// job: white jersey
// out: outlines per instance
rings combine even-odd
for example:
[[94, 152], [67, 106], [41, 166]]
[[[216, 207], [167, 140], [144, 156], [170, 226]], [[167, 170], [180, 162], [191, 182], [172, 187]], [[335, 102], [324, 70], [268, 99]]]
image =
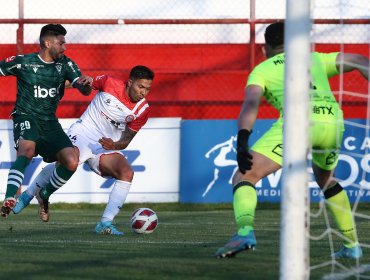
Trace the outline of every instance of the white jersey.
[[102, 137], [108, 137], [116, 141], [120, 139], [123, 131], [125, 131], [127, 127], [132, 130], [137, 131], [146, 123], [148, 118], [149, 106], [145, 98], [137, 102], [132, 102], [127, 94], [125, 90], [125, 84], [122, 80], [106, 75], [102, 76], [99, 76], [94, 79], [92, 88], [99, 91], [93, 99], [86, 110], [81, 117], [79, 122], [88, 129], [88, 132], [96, 141]]
[[114, 141], [118, 141], [121, 137], [123, 131], [128, 128], [132, 130], [137, 131], [145, 124], [148, 118], [149, 106], [145, 98], [137, 102], [132, 102], [125, 91], [125, 83], [118, 79], [108, 76], [97, 76], [93, 82], [93, 89], [100, 90], [93, 99], [86, 110], [78, 121], [71, 126], [67, 133], [73, 143], [79, 150], [79, 158], [80, 164], [86, 162], [94, 172], [100, 175], [99, 165], [101, 154], [121, 153], [121, 151], [113, 150], [105, 150], [98, 141], [103, 137], [111, 138]]

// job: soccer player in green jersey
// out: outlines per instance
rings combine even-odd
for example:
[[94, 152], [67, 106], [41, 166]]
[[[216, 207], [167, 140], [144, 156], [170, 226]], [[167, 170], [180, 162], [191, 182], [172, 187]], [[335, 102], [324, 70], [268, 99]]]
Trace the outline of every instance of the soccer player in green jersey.
[[[64, 132], [55, 114], [59, 102], [63, 96], [66, 82], [76, 88], [84, 95], [90, 95], [92, 78], [82, 75], [77, 65], [70, 59], [64, 55], [65, 47], [65, 40], [66, 30], [61, 24], [49, 24], [42, 27], [40, 34], [40, 52], [23, 55], [12, 56], [0, 62], [0, 76], [7, 76], [11, 75], [17, 77], [17, 95], [14, 109], [11, 114], [13, 121], [13, 131], [17, 157], [9, 171], [6, 193], [0, 212], [1, 216], [6, 218], [16, 203], [15, 195], [23, 181], [25, 169], [33, 157], [40, 154], [47, 163], [57, 161], [61, 163], [55, 170], [51, 179], [59, 184], [63, 184], [70, 178], [77, 168], [78, 164], [78, 154], [68, 137]], [[40, 211], [48, 212], [48, 197], [54, 190], [48, 186], [43, 191], [44, 195], [40, 201]]]
[[[238, 231], [224, 247], [219, 248], [215, 255], [220, 258], [231, 257], [244, 250], [254, 249], [256, 245], [256, 240], [254, 232], [254, 219], [257, 200], [255, 185], [262, 178], [280, 169], [282, 165], [283, 123], [283, 108], [284, 64], [284, 22], [278, 22], [268, 26], [265, 33], [265, 52], [268, 59], [255, 67], [249, 75], [245, 93], [245, 97], [238, 120], [237, 159], [239, 169], [233, 177], [233, 200], [234, 214]], [[315, 178], [324, 195], [329, 209], [339, 230], [344, 237], [343, 247], [333, 255], [337, 257], [357, 259], [362, 257], [362, 251], [358, 241], [348, 196], [341, 185], [333, 176], [338, 160], [338, 155], [344, 130], [343, 119], [343, 114], [330, 88], [328, 78], [335, 75], [354, 70], [358, 70], [365, 79], [369, 80], [369, 59], [363, 55], [339, 53], [324, 53], [312, 52], [311, 57], [311, 88], [310, 95], [312, 110], [310, 133], [310, 143], [314, 149], [312, 153], [312, 166]], [[260, 100], [262, 96], [280, 112], [280, 117], [272, 126], [250, 149], [247, 143], [257, 116]]]

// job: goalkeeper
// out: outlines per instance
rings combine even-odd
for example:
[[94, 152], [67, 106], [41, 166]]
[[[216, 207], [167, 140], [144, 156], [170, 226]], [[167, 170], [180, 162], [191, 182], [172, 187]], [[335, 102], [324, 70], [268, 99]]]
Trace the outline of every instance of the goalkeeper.
[[[277, 22], [268, 26], [265, 32], [265, 53], [268, 59], [255, 67], [249, 75], [245, 92], [245, 97], [238, 120], [237, 159], [239, 169], [233, 177], [233, 207], [238, 231], [224, 247], [219, 248], [215, 255], [220, 258], [231, 257], [244, 250], [254, 249], [256, 245], [256, 240], [254, 232], [254, 221], [257, 198], [255, 184], [264, 177], [280, 169], [282, 165], [283, 129], [283, 97], [284, 75], [284, 22]], [[362, 257], [362, 250], [357, 239], [355, 226], [348, 197], [343, 188], [334, 176], [334, 171], [338, 161], [338, 155], [344, 130], [343, 114], [330, 88], [328, 78], [346, 72], [358, 70], [365, 79], [369, 80], [369, 59], [361, 55], [338, 53], [325, 53], [311, 52], [311, 87], [310, 96], [312, 111], [310, 134], [310, 143], [313, 149], [312, 156], [312, 167], [316, 181], [323, 192], [330, 212], [334, 219], [339, 230], [344, 237], [342, 248], [333, 255], [337, 258], [346, 258], [357, 259]], [[249, 149], [248, 140], [257, 116], [260, 100], [263, 96], [274, 107], [280, 111], [280, 117], [264, 135]]]

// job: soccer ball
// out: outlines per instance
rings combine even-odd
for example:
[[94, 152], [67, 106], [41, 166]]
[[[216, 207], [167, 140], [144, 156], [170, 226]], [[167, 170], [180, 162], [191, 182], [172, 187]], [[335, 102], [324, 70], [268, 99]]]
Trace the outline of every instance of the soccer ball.
[[158, 218], [156, 214], [152, 209], [146, 208], [138, 208], [132, 213], [131, 218], [131, 226], [134, 232], [140, 234], [148, 234], [153, 232], [157, 226], [158, 224]]

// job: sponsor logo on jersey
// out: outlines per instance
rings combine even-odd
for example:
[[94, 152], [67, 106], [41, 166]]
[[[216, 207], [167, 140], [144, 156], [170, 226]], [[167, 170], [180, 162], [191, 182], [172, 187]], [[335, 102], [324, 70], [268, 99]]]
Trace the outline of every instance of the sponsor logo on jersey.
[[56, 88], [51, 88], [49, 89], [40, 87], [35, 85], [34, 88], [34, 97], [37, 98], [41, 98], [54, 97], [57, 95], [59, 95], [59, 90], [61, 86], [61, 84]]
[[11, 56], [7, 58], [6, 57], [5, 62], [7, 62], [7, 63], [12, 61], [17, 57], [15, 56]]
[[36, 64], [30, 64], [26, 63], [25, 66], [26, 67], [34, 67], [39, 68], [40, 67], [44, 67], [44, 65]]
[[313, 108], [312, 109], [314, 114], [332, 115], [334, 115], [332, 106], [313, 106]]
[[35, 64], [25, 64], [25, 67], [31, 67], [33, 70], [35, 74], [41, 66], [42, 69], [44, 66], [45, 65]]
[[101, 114], [105, 120], [106, 119], [109, 122], [114, 126], [117, 128], [119, 127], [123, 127], [125, 124], [126, 123], [121, 123], [114, 120], [107, 115], [103, 112], [101, 110]]
[[275, 60], [272, 62], [276, 65], [280, 65], [285, 63], [285, 60], [280, 58], [280, 59]]

